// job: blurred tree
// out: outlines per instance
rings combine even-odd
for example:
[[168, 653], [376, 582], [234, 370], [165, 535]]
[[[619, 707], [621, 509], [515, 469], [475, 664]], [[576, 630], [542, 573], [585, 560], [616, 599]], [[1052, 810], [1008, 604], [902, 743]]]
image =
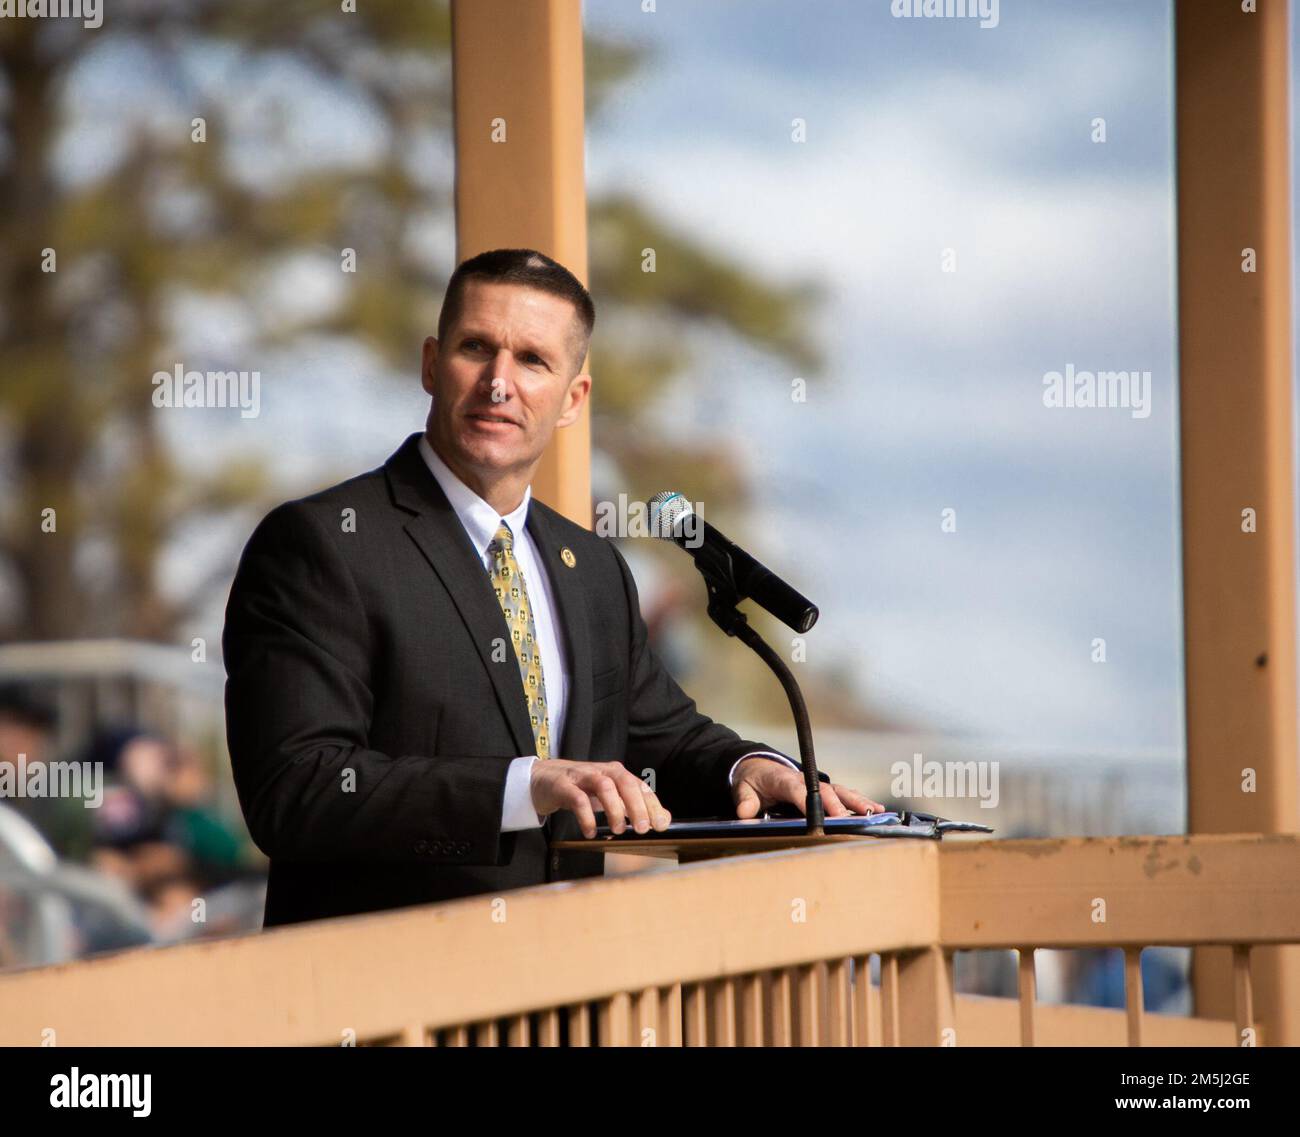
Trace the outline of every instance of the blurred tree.
[[[6, 487], [0, 507], [0, 630], [6, 638], [46, 639], [106, 633], [167, 640], [228, 576], [234, 562], [219, 563], [186, 597], [169, 596], [159, 581], [160, 559], [181, 532], [282, 497], [257, 462], [227, 462], [205, 477], [167, 447], [150, 377], [177, 364], [177, 298], [232, 304], [252, 320], [254, 350], [288, 347], [311, 331], [352, 337], [395, 366], [407, 365], [430, 323], [451, 265], [412, 236], [431, 221], [448, 230], [452, 173], [444, 152], [450, 133], [450, 17], [445, 0], [366, 0], [347, 13], [337, 0], [117, 0], [96, 32], [70, 20], [0, 20], [0, 78], [5, 130], [0, 142], [0, 465]], [[769, 284], [658, 221], [641, 201], [620, 198], [592, 201], [592, 280], [605, 329], [710, 322], [813, 373], [817, 365], [797, 330], [816, 294], [806, 287]], [[613, 336], [606, 330], [592, 347], [600, 391], [595, 407], [605, 444], [644, 473], [688, 457], [634, 442], [637, 411], [690, 360], [682, 335]], [[327, 100], [367, 109], [378, 120], [374, 153], [345, 164], [318, 164], [296, 144], [290, 109], [273, 94], [248, 105], [245, 85], [275, 67]], [[346, 276], [342, 303], [297, 319], [264, 314], [259, 298], [267, 276], [304, 253], [334, 258], [350, 246], [363, 269]], [[130, 58], [169, 94], [165, 104], [85, 108], [73, 98], [83, 74], [113, 52], [117, 67]], [[593, 40], [586, 45], [589, 113], [641, 63], [636, 49]], [[60, 153], [98, 126], [123, 140], [114, 157], [75, 180], [60, 172]], [[695, 492], [740, 493], [723, 461], [705, 465], [696, 456]], [[640, 249], [658, 249], [658, 272], [641, 272]], [[206, 143], [192, 140], [192, 119], [206, 120]], [[46, 509], [55, 511], [56, 532], [42, 529]]]

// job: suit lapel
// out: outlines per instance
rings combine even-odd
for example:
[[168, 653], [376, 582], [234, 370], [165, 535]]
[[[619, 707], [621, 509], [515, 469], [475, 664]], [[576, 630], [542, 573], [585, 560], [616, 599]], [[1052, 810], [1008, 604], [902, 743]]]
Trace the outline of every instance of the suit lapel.
[[[482, 563], [458, 517], [418, 451], [419, 434], [413, 434], [385, 465], [395, 504], [414, 514], [404, 527], [450, 595], [489, 676], [519, 754], [532, 754], [536, 748], [521, 682], [505, 619]], [[505, 658], [499, 661], [493, 659], [494, 644], [505, 643]]]
[[532, 536], [548, 577], [557, 606], [556, 621], [563, 629], [568, 651], [569, 678], [564, 731], [557, 757], [573, 760], [588, 759], [592, 727], [592, 669], [587, 617], [587, 600], [582, 579], [583, 566], [580, 562], [569, 568], [560, 557], [561, 548], [545, 508], [534, 500], [529, 506], [526, 526]]

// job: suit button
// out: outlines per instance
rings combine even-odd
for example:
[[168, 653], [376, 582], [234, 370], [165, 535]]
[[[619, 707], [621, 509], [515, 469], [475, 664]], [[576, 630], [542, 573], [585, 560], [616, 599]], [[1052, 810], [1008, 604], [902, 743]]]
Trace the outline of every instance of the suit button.
[[464, 856], [468, 854], [471, 845], [467, 842], [462, 842], [457, 845], [457, 850], [458, 855]]
[[420, 840], [415, 843], [414, 847], [415, 853], [423, 855], [427, 850], [427, 842]]
[[551, 864], [552, 871], [558, 871], [560, 864], [560, 858], [558, 853], [552, 855]]

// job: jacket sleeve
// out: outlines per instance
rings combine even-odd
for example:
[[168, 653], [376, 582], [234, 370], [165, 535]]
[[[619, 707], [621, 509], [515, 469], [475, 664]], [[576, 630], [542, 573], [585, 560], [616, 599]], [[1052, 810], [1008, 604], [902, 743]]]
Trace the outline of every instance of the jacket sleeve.
[[259, 525], [245, 549], [229, 596], [222, 642], [227, 678], [225, 695], [228, 741], [236, 789], [252, 839], [269, 857], [303, 861], [338, 860], [484, 865], [508, 863], [515, 839], [500, 832], [508, 759], [384, 754], [367, 745], [372, 708], [372, 645], [366, 612], [348, 566], [308, 504], [291, 502], [277, 508]]
[[677, 819], [736, 816], [729, 780], [730, 769], [739, 758], [752, 751], [773, 750], [769, 745], [740, 738], [734, 731], [698, 712], [695, 702], [677, 684], [650, 645], [634, 579], [620, 551], [610, 543], [624, 580], [632, 631], [630, 657], [627, 752], [624, 764], [640, 777], [647, 768], [654, 771], [654, 788], [660, 799]]

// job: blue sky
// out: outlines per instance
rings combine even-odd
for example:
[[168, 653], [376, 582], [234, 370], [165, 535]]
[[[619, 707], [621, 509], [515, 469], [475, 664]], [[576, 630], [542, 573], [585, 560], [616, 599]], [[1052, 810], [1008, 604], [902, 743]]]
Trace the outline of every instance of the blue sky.
[[[632, 1], [587, 0], [588, 27], [652, 48], [652, 60], [588, 129], [589, 180], [593, 187], [634, 186], [670, 218], [777, 278], [818, 276], [832, 288], [819, 338], [832, 365], [802, 407], [790, 404], [788, 371], [725, 342], [706, 343], [707, 364], [665, 397], [665, 407], [693, 406], [703, 436], [727, 436], [748, 455], [759, 492], [751, 537], [823, 607], [809, 648], [854, 661], [865, 694], [903, 717], [961, 735], [1078, 750], [1168, 752], [1182, 747], [1181, 630], [1177, 511], [1172, 42], [1168, 3], [1002, 3], [995, 30], [961, 20], [895, 20], [887, 2], [660, 2], [652, 15]], [[1140, 420], [1124, 409], [1046, 409], [1042, 375], [1066, 367], [1150, 371], [1153, 411]], [[807, 142], [790, 142], [792, 118], [807, 120]], [[940, 532], [941, 510], [956, 509], [957, 532]], [[1091, 662], [1093, 638], [1105, 638], [1107, 663]], [[1107, 142], [1091, 141], [1093, 118], [1106, 118]], [[957, 272], [941, 272], [941, 250], [955, 249]]]

